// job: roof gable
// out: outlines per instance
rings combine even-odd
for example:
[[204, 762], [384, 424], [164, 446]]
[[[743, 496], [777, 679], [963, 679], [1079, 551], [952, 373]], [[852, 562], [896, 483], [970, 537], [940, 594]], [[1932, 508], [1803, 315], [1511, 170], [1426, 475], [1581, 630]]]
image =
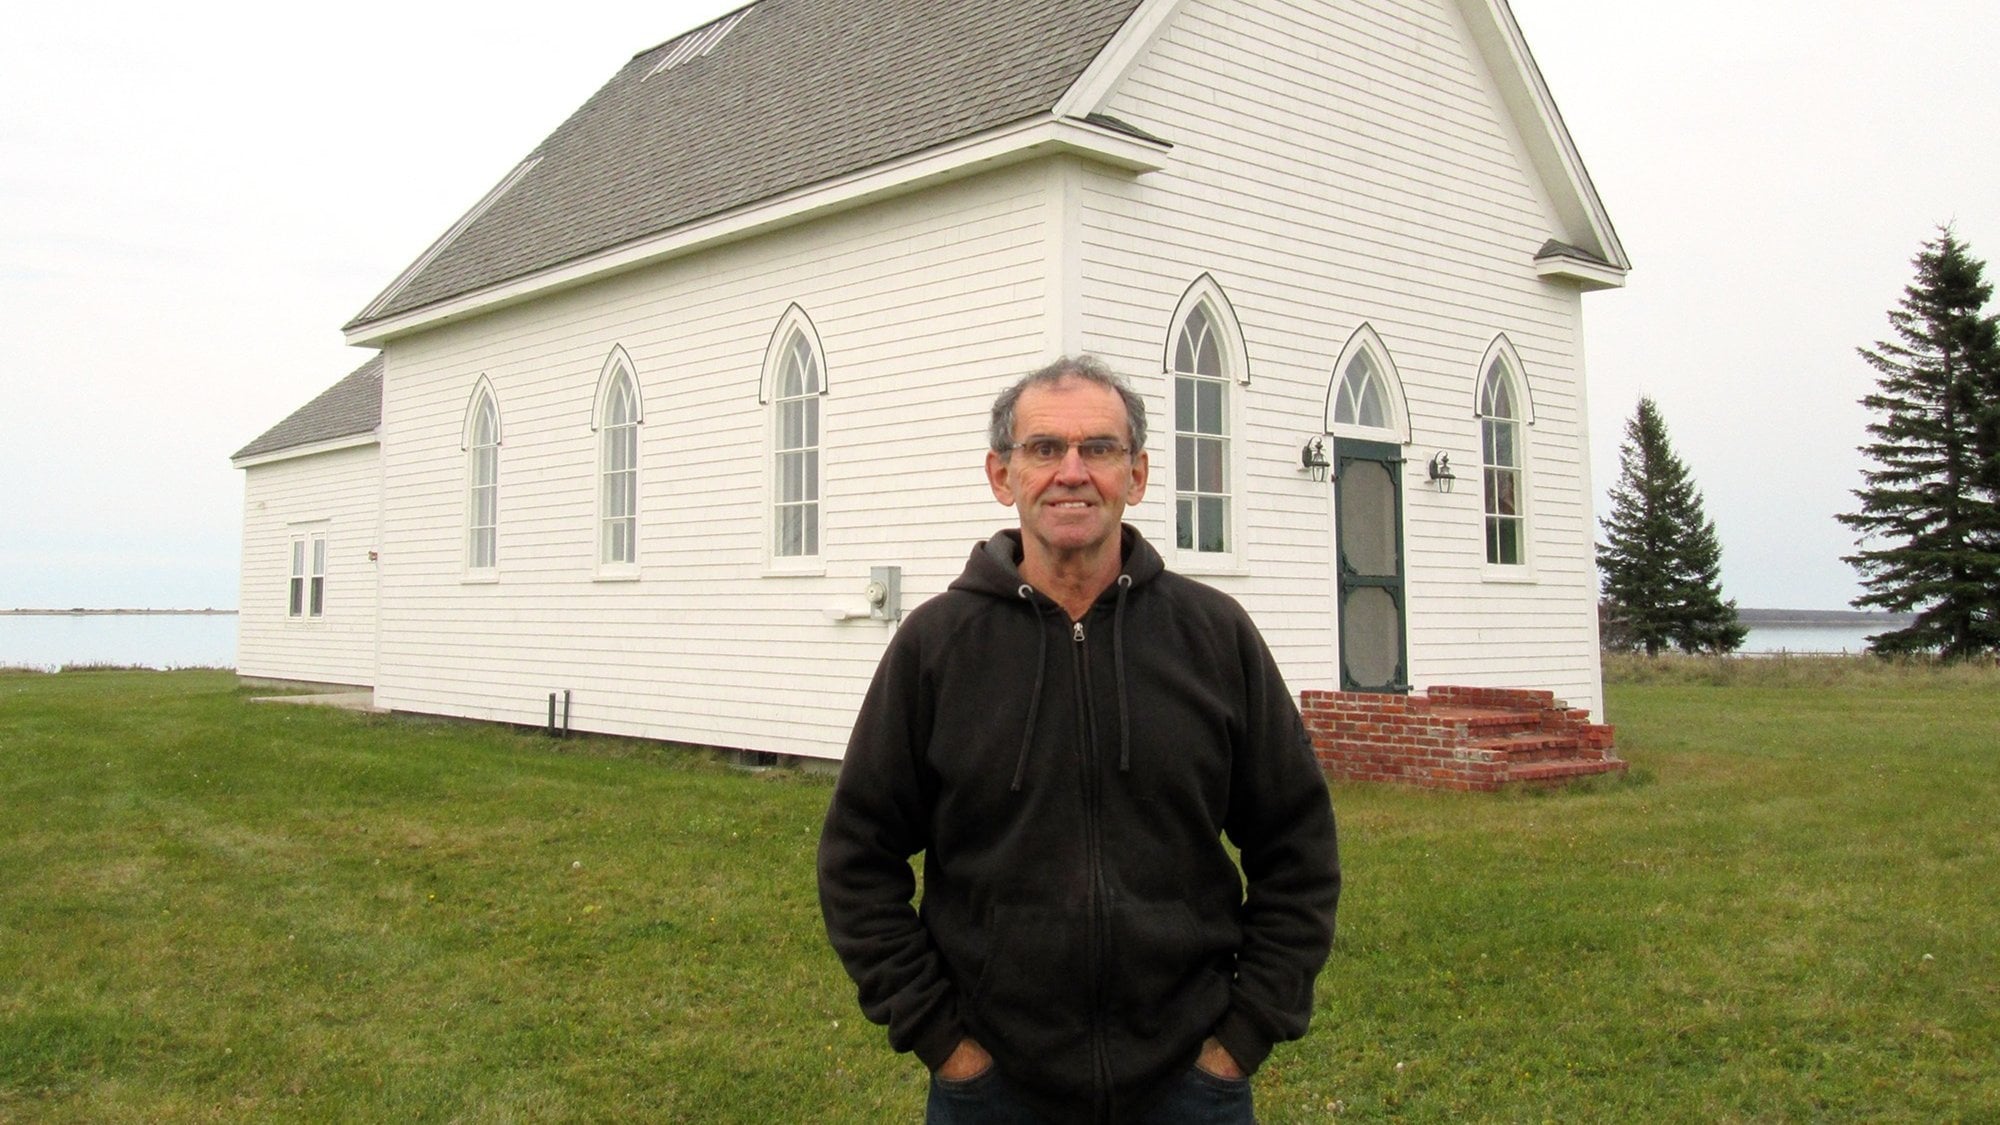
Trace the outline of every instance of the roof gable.
[[[1456, 0], [1470, 32], [1499, 88], [1500, 95], [1526, 146], [1529, 159], [1550, 194], [1562, 228], [1537, 258], [1545, 276], [1561, 276], [1590, 288], [1620, 285], [1631, 264], [1507, 0]], [[1568, 263], [1579, 263], [1583, 268], [1571, 272]], [[1551, 253], [1551, 246], [1568, 252]]]
[[381, 421], [384, 359], [378, 354], [230, 457], [233, 463], [344, 438], [376, 433]]
[[1142, 0], [760, 0], [719, 20], [637, 55], [347, 327], [392, 317], [625, 245], [677, 227], [1050, 111]]

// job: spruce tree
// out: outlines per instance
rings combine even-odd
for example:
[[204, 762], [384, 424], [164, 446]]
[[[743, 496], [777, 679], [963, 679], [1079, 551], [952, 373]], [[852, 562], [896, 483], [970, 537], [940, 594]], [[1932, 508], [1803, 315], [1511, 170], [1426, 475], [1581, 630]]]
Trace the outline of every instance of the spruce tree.
[[1607, 540], [1596, 548], [1608, 627], [1604, 634], [1655, 656], [1670, 645], [1686, 652], [1730, 652], [1741, 646], [1747, 631], [1737, 620], [1735, 602], [1722, 600], [1720, 584], [1720, 546], [1713, 522], [1704, 515], [1702, 496], [1671, 446], [1663, 418], [1652, 400], [1641, 396], [1621, 447], [1619, 479], [1611, 491], [1612, 510], [1602, 521]]
[[1916, 276], [1888, 317], [1896, 337], [1858, 352], [1878, 372], [1877, 390], [1860, 400], [1874, 417], [1866, 427], [1871, 440], [1860, 448], [1874, 464], [1863, 472], [1859, 511], [1838, 517], [1860, 535], [1857, 554], [1844, 557], [1859, 573], [1865, 591], [1853, 604], [1917, 614], [1911, 626], [1870, 637], [1871, 649], [1882, 654], [1933, 651], [1950, 660], [2000, 649], [2000, 326], [1984, 310], [1994, 287], [1983, 279], [1984, 267], [1946, 226], [1913, 259]]

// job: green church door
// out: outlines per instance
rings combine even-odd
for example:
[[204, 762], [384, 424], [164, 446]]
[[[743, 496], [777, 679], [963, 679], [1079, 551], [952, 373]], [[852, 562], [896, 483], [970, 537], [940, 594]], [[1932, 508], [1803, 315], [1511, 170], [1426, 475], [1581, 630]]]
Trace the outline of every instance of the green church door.
[[1335, 514], [1337, 549], [1337, 599], [1341, 685], [1343, 690], [1404, 693], [1409, 690], [1406, 648], [1405, 573], [1401, 525], [1401, 450], [1387, 443], [1335, 438]]

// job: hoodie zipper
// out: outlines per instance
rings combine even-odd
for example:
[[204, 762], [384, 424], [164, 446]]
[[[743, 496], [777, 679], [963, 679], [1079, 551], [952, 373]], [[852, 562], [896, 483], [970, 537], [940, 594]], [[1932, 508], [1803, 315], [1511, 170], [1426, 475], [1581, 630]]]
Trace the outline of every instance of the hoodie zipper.
[[1072, 622], [1072, 636], [1082, 769], [1086, 835], [1086, 859], [1090, 877], [1091, 897], [1089, 948], [1091, 952], [1091, 1038], [1093, 1062], [1097, 1077], [1097, 1118], [1108, 1121], [1112, 1088], [1110, 1064], [1104, 1029], [1106, 948], [1108, 941], [1108, 895], [1104, 882], [1102, 851], [1102, 786], [1089, 670], [1087, 636], [1081, 620]]

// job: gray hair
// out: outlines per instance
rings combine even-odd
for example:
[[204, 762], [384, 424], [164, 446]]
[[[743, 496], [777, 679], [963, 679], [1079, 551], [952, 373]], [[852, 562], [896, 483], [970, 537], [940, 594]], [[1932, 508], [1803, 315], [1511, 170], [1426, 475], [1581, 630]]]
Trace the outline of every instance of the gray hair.
[[1146, 414], [1144, 402], [1123, 377], [1115, 373], [1099, 359], [1088, 355], [1073, 358], [1065, 356], [1023, 377], [1002, 392], [992, 403], [989, 436], [991, 450], [1003, 457], [1009, 456], [1014, 440], [1015, 414], [1018, 401], [1024, 391], [1033, 386], [1052, 386], [1067, 378], [1075, 378], [1102, 386], [1117, 392], [1124, 405], [1128, 422], [1128, 438], [1133, 456], [1145, 448]]

